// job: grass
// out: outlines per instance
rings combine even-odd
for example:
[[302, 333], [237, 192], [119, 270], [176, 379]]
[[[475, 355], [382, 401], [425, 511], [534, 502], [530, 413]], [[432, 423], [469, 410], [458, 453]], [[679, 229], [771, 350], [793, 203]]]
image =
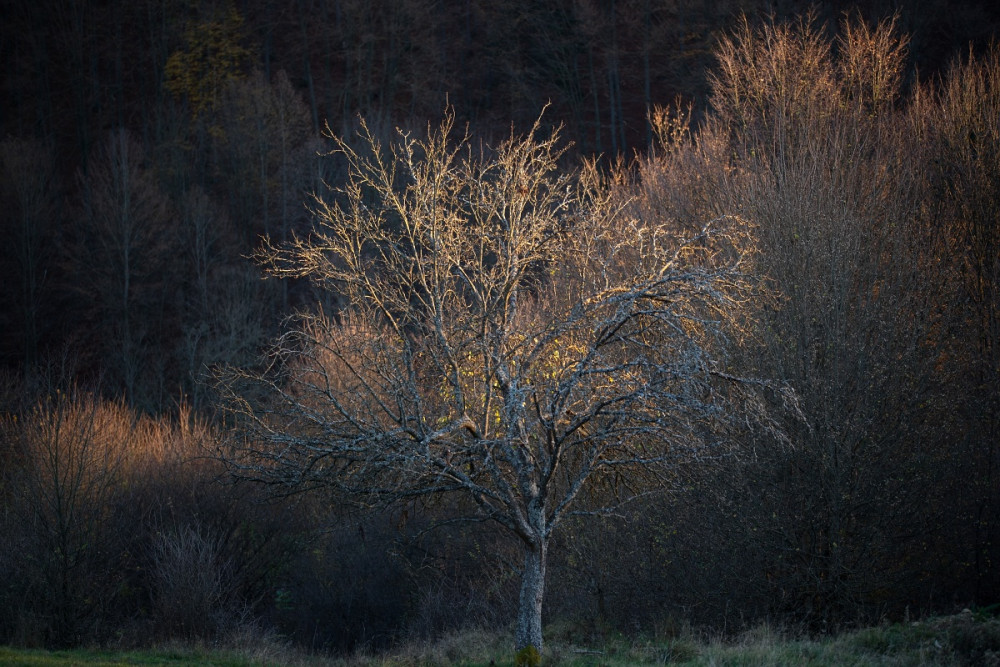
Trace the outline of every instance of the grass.
[[110, 648], [80, 648], [63, 650], [21, 649], [0, 646], [0, 666], [47, 667], [68, 667], [77, 665], [91, 667], [117, 667], [137, 665], [167, 665], [175, 667], [260, 667], [283, 666], [308, 667], [337, 664], [331, 660], [307, 656], [278, 641], [271, 635], [252, 635], [240, 633], [230, 637], [226, 646], [213, 646], [200, 643], [172, 643], [147, 649], [117, 650]]
[[79, 649], [54, 651], [18, 649], [0, 647], [0, 665], [27, 667], [67, 667], [81, 665], [96, 667], [115, 667], [137, 665], [175, 665], [179, 667], [193, 666], [240, 667], [267, 664], [266, 662], [257, 662], [223, 652], [211, 652], [192, 650], [156, 650], [123, 652], [107, 650]]
[[[596, 634], [571, 625], [551, 627], [541, 664], [574, 667], [623, 667], [633, 665], [682, 665], [694, 667], [810, 665], [818, 667], [861, 666], [935, 666], [994, 665], [1000, 667], [1000, 617], [968, 611], [954, 616], [940, 617], [913, 623], [886, 624], [829, 637], [811, 638], [790, 636], [780, 629], [765, 624], [732, 639], [702, 639], [692, 631], [682, 631], [678, 636], [639, 638], [609, 632]], [[512, 638], [507, 634], [477, 630], [452, 634], [432, 642], [413, 642], [378, 655], [362, 653], [340, 659], [302, 655], [272, 642], [255, 647], [251, 642], [230, 650], [185, 646], [126, 652], [81, 649], [64, 651], [20, 650], [0, 647], [0, 664], [36, 667], [152, 665], [250, 667], [277, 665], [359, 667], [417, 667], [437, 665], [495, 666], [513, 665]]]

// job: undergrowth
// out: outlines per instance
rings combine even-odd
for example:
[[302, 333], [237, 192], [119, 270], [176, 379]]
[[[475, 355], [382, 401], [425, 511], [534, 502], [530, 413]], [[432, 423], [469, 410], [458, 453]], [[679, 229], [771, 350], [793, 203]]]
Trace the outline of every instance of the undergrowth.
[[[623, 667], [631, 665], [687, 665], [692, 667], [793, 665], [830, 666], [1000, 666], [1000, 618], [989, 607], [915, 622], [885, 624], [831, 636], [815, 637], [799, 636], [780, 627], [764, 624], [728, 639], [710, 637], [689, 628], [668, 635], [630, 636], [603, 629], [595, 633], [593, 624], [555, 624], [548, 632], [541, 665], [576, 667]], [[412, 641], [382, 653], [361, 652], [341, 657], [306, 655], [270, 638], [257, 641], [247, 637], [239, 646], [219, 647], [204, 644], [167, 645], [145, 651], [77, 650], [57, 651], [0, 649], [0, 664], [39, 667], [146, 665], [212, 665], [220, 667], [258, 667], [272, 665], [359, 667], [478, 666], [514, 666], [515, 657], [509, 632], [482, 630], [461, 631], [430, 641]]]

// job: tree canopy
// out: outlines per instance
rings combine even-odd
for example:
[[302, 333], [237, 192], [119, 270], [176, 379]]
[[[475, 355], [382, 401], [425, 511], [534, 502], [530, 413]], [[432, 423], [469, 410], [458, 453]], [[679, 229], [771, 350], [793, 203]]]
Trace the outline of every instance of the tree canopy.
[[[752, 246], [748, 228], [737, 218], [721, 217], [686, 236], [659, 221], [628, 215], [624, 199], [590, 165], [573, 174], [557, 168], [562, 149], [557, 130], [545, 134], [540, 120], [526, 137], [511, 137], [494, 150], [474, 150], [468, 135], [453, 140], [453, 115], [421, 140], [404, 133], [385, 147], [361, 123], [364, 153], [335, 138], [350, 175], [331, 199], [316, 197], [313, 232], [281, 248], [267, 244], [257, 257], [273, 275], [308, 278], [337, 295], [343, 305], [339, 312], [306, 311], [274, 347], [271, 366], [263, 373], [233, 371], [226, 378], [232, 408], [245, 432], [231, 456], [237, 474], [295, 487], [332, 486], [379, 501], [436, 493], [463, 492], [474, 504], [473, 518], [497, 522], [518, 537], [526, 553], [517, 644], [541, 646], [540, 614], [547, 543], [554, 529], [572, 511], [594, 512], [637, 492], [624, 469], [671, 466], [712, 446], [713, 431], [725, 415], [726, 395], [714, 386], [722, 373], [718, 340], [753, 287], [745, 266]], [[580, 500], [589, 482], [610, 479], [611, 494]]]

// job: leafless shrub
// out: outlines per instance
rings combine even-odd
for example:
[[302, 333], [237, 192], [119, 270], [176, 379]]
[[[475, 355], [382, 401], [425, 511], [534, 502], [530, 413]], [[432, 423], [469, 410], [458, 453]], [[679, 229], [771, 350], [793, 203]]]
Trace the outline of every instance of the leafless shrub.
[[25, 548], [23, 552], [11, 555], [24, 579], [18, 583], [24, 612], [46, 619], [40, 624], [43, 638], [62, 644], [75, 642], [117, 597], [118, 568], [122, 565], [115, 547], [120, 536], [113, 531], [116, 503], [123, 492], [125, 467], [137, 444], [130, 413], [122, 404], [106, 403], [83, 393], [76, 395], [59, 393], [24, 413], [5, 418], [1, 427], [13, 453], [5, 472], [8, 508], [19, 526], [14, 536]]
[[177, 419], [139, 416], [120, 402], [103, 400], [80, 390], [56, 393], [29, 408], [0, 416], [3, 465], [0, 489], [0, 521], [6, 538], [0, 546], [0, 561], [12, 582], [0, 592], [0, 634], [6, 642], [61, 645], [93, 642], [148, 643], [152, 626], [191, 637], [214, 638], [254, 625], [267, 581], [287, 559], [288, 536], [295, 524], [277, 508], [260, 505], [250, 492], [216, 483], [220, 470], [210, 458], [215, 433], [203, 420], [182, 407]]
[[234, 566], [226, 557], [222, 540], [200, 526], [189, 524], [157, 536], [151, 548], [150, 565], [154, 590], [152, 604], [153, 622], [157, 632], [166, 637], [196, 637], [215, 636], [233, 621], [228, 617], [234, 604]]

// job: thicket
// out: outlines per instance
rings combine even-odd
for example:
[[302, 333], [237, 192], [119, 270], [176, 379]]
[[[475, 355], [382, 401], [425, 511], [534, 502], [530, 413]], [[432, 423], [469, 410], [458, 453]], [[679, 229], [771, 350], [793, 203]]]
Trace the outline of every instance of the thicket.
[[761, 249], [755, 265], [774, 289], [775, 301], [759, 300], [752, 335], [733, 346], [732, 353], [747, 373], [782, 379], [794, 389], [805, 418], [784, 420], [787, 444], [751, 431], [744, 438], [745, 456], [713, 461], [694, 472], [682, 491], [644, 507], [627, 530], [615, 525], [606, 537], [589, 536], [578, 562], [593, 563], [604, 548], [633, 556], [649, 569], [627, 570], [588, 568], [585, 579], [570, 578], [601, 608], [636, 613], [647, 601], [663, 615], [723, 622], [734, 615], [791, 617], [814, 629], [968, 599], [997, 600], [997, 506], [996, 368], [990, 356], [996, 344], [997, 219], [998, 52], [956, 63], [943, 80], [906, 87], [906, 39], [890, 20], [871, 26], [845, 19], [832, 41], [823, 25], [809, 15], [794, 23], [745, 25], [720, 44], [710, 117], [691, 131], [683, 108], [661, 116], [661, 150], [640, 161], [634, 204], [645, 214], [689, 224], [724, 213], [739, 214], [756, 226]]
[[[550, 563], [546, 619], [572, 619], [587, 633], [642, 629], [668, 634], [687, 622], [731, 628], [769, 617], [820, 630], [859, 621], [1000, 599], [1000, 51], [962, 56], [941, 78], [922, 83], [910, 75], [906, 38], [893, 22], [826, 24], [808, 17], [792, 22], [747, 23], [719, 42], [710, 109], [696, 126], [683, 105], [653, 115], [657, 146], [618, 174], [620, 193], [633, 215], [684, 232], [722, 215], [739, 216], [756, 231], [759, 251], [752, 261], [770, 292], [746, 315], [750, 332], [724, 349], [730, 364], [793, 388], [804, 419], [776, 417], [785, 440], [748, 427], [736, 440], [741, 455], [696, 461], [670, 486], [633, 505], [624, 517], [566, 527]], [[437, 523], [448, 507], [416, 504], [376, 515], [352, 512], [341, 497], [272, 498], [266, 489], [230, 484], [215, 459], [220, 433], [207, 415], [215, 392], [197, 379], [213, 363], [249, 364], [288, 308], [317, 301], [307, 285], [261, 283], [233, 249], [265, 232], [278, 241], [310, 224], [300, 204], [306, 192], [340, 176], [337, 163], [315, 157], [307, 107], [288, 82], [279, 77], [234, 81], [193, 132], [144, 150], [135, 134], [110, 134], [89, 168], [61, 186], [44, 142], [7, 138], [0, 147], [16, 288], [8, 294], [26, 362], [38, 363], [46, 322], [64, 305], [102, 350], [66, 363], [68, 375], [105, 381], [128, 399], [111, 400], [39, 371], [5, 377], [0, 406], [0, 572], [0, 641], [25, 644], [136, 643], [168, 637], [202, 638], [273, 629], [311, 647], [344, 648], [436, 633], [468, 623], [506, 623], [512, 618], [518, 556], [484, 535]], [[79, 192], [73, 226], [52, 223], [57, 187]], [[179, 383], [194, 409], [163, 410]], [[55, 266], [71, 299], [50, 301]], [[254, 144], [246, 137], [286, 137]]]

